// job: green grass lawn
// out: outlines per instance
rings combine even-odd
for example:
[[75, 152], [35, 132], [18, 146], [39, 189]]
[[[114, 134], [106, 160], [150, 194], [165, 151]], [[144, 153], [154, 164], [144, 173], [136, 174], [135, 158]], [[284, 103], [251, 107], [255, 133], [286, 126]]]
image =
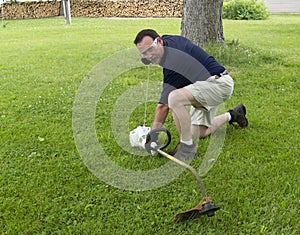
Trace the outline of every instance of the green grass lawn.
[[[209, 195], [222, 208], [213, 218], [203, 217], [184, 223], [173, 223], [173, 215], [196, 205], [202, 198], [192, 174], [186, 171], [170, 183], [162, 187], [146, 191], [133, 191], [117, 188], [105, 183], [94, 175], [83, 162], [75, 144], [72, 126], [72, 116], [74, 101], [81, 83], [89, 72], [101, 61], [117, 52], [133, 47], [133, 40], [137, 32], [143, 28], [153, 28], [162, 34], [180, 34], [180, 19], [104, 19], [72, 18], [72, 25], [65, 25], [63, 18], [27, 20], [8, 20], [5, 28], [0, 28], [0, 88], [0, 160], [1, 178], [0, 234], [7, 234], [296, 234], [300, 234], [300, 138], [299, 133], [300, 67], [299, 32], [300, 15], [273, 15], [266, 21], [223, 21], [226, 44], [222, 46], [206, 46], [207, 50], [228, 69], [235, 80], [235, 90], [232, 98], [225, 103], [227, 109], [242, 101], [246, 105], [249, 127], [241, 130], [228, 126], [222, 151], [216, 163], [203, 180]], [[165, 164], [169, 160], [159, 157], [146, 157], [129, 154], [118, 146], [111, 132], [110, 116], [116, 99], [130, 87], [146, 81], [148, 70], [143, 67], [126, 72], [112, 81], [105, 89], [96, 109], [96, 134], [110, 158], [120, 166], [137, 171], [152, 169]], [[141, 105], [130, 118], [130, 127], [134, 128], [145, 119]], [[161, 81], [161, 68], [151, 66], [150, 77], [153, 81]], [[204, 156], [210, 138], [200, 141], [198, 155]], [[147, 125], [151, 125], [155, 103], [148, 106]], [[165, 125], [177, 139], [176, 132], [170, 116]], [[201, 163], [201, 156], [190, 164], [198, 170]]]

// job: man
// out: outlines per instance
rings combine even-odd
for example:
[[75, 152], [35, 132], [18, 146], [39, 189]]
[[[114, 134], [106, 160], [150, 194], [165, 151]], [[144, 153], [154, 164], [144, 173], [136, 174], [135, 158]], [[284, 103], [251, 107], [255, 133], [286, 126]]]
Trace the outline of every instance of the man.
[[[144, 29], [138, 33], [134, 41], [135, 44], [142, 57], [142, 61], [146, 64], [158, 64], [163, 67], [164, 82], [161, 96], [156, 108], [152, 129], [160, 128], [164, 124], [170, 108], [176, 126], [180, 134], [180, 140], [179, 147], [174, 156], [181, 159], [190, 159], [196, 156], [197, 148], [191, 137], [204, 138], [212, 133], [219, 127], [228, 122], [231, 124], [235, 122], [242, 128], [248, 126], [248, 121], [246, 117], [246, 107], [242, 104], [238, 105], [224, 114], [215, 117], [218, 106], [229, 98], [232, 94], [234, 86], [233, 80], [222, 65], [219, 64], [215, 59], [202, 49], [186, 38], [180, 36], [168, 35], [160, 36], [155, 30], [149, 29]], [[190, 112], [185, 107], [191, 105]]]

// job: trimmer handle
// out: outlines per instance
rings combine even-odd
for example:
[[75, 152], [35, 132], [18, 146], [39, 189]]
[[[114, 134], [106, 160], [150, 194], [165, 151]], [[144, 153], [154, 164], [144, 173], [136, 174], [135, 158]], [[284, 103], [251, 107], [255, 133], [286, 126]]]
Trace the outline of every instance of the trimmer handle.
[[[147, 135], [146, 139], [145, 148], [147, 151], [147, 152], [151, 153], [151, 149], [153, 152], [153, 150], [157, 151], [159, 149], [161, 150], [165, 148], [170, 144], [171, 140], [171, 135], [169, 131], [167, 129], [163, 128], [158, 128], [150, 131]], [[167, 141], [161, 146], [157, 145], [160, 143], [158, 143], [159, 133], [162, 132], [163, 132], [167, 134]], [[151, 143], [155, 143], [154, 145]], [[155, 146], [157, 147], [152, 147]]]

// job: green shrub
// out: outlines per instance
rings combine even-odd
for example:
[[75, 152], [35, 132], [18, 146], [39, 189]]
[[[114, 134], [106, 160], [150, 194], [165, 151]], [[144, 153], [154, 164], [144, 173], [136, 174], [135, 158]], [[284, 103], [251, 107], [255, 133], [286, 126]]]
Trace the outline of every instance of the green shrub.
[[242, 20], [262, 20], [268, 18], [269, 14], [269, 12], [267, 8], [263, 2], [262, 1], [252, 0], [228, 0], [230, 1], [225, 1], [223, 5], [223, 18], [225, 19]]

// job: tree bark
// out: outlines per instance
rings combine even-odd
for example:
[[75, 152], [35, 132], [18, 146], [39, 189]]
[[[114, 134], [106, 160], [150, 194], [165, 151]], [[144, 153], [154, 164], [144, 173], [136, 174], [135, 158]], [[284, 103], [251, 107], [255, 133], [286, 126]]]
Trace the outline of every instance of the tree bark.
[[191, 40], [198, 45], [202, 46], [209, 43], [214, 43], [216, 42], [220, 43], [224, 42], [223, 30], [222, 19], [222, 10], [223, 0], [184, 0], [183, 5], [183, 14], [181, 24], [181, 34]]

